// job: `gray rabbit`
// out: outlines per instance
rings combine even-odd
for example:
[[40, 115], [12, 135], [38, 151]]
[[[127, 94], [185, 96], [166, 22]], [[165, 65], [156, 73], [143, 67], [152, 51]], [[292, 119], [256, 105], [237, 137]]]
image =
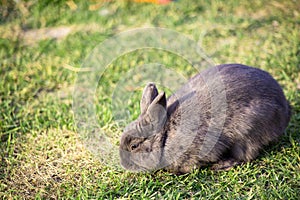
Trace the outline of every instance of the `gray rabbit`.
[[140, 104], [141, 110], [140, 116], [125, 128], [120, 141], [120, 150], [121, 165], [126, 169], [133, 171], [149, 171], [163, 168], [177, 174], [187, 173], [195, 168], [207, 166], [217, 170], [228, 169], [234, 165], [253, 160], [264, 146], [278, 139], [282, 135], [290, 120], [291, 109], [279, 84], [266, 72], [259, 69], [239, 64], [225, 64], [210, 68], [190, 79], [186, 84], [167, 99], [164, 92], [159, 93], [154, 83], [150, 83], [145, 87]]

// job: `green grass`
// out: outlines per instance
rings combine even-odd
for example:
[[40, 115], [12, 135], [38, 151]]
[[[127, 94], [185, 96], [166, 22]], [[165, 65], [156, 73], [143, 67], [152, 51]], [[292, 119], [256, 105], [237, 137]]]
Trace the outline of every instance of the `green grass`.
[[[0, 2], [0, 154], [1, 158], [0, 171], [0, 198], [7, 199], [34, 198], [39, 199], [140, 199], [191, 199], [298, 199], [300, 195], [300, 80], [300, 3], [296, 1], [246, 1], [242, 3], [236, 0], [216, 1], [180, 0], [164, 6], [123, 1], [113, 1], [104, 3], [95, 11], [90, 10], [88, 6], [97, 4], [97, 0], [84, 2], [76, 1], [77, 9], [72, 11], [65, 1], [41, 1], [35, 0], [21, 1], [17, 4], [5, 0]], [[207, 54], [217, 63], [241, 63], [261, 68], [271, 73], [282, 86], [287, 97], [293, 107], [293, 115], [286, 133], [277, 143], [270, 146], [254, 161], [234, 168], [228, 171], [215, 172], [205, 168], [182, 176], [177, 176], [161, 171], [155, 173], [139, 174], [127, 172], [114, 165], [107, 166], [87, 151], [78, 135], [72, 109], [73, 91], [76, 78], [79, 73], [76, 69], [80, 67], [84, 60], [98, 44], [118, 33], [138, 27], [162, 27], [172, 29], [188, 36], [196, 41], [202, 36], [201, 43]], [[158, 62], [189, 77], [197, 72], [186, 61], [171, 53], [159, 50], [139, 50], [119, 57], [107, 68], [97, 89], [97, 114], [99, 123], [106, 132], [118, 138], [124, 125], [114, 121], [111, 104], [111, 96], [119, 81], [130, 68], [152, 62]], [[48, 37], [40, 38], [27, 36], [30, 31], [43, 30], [57, 27], [71, 28], [71, 33], [58, 39]], [[132, 100], [127, 104], [133, 118], [138, 117], [140, 90], [132, 94]]]

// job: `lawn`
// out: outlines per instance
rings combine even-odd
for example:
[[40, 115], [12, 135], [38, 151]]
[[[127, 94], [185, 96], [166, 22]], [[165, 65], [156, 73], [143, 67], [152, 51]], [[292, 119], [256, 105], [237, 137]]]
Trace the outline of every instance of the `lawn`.
[[[19, 1], [1, 0], [0, 5], [0, 194], [0, 199], [200, 199], [299, 199], [300, 193], [300, 2], [295, 0], [259, 0], [247, 1], [229, 0], [223, 1], [193, 0], [186, 1], [180, 0], [164, 5], [123, 1], [102, 1], [98, 0], [82, 1], [37, 0]], [[120, 135], [126, 124], [137, 117], [139, 113], [139, 101], [143, 85], [152, 78], [160, 81], [159, 88], [166, 88], [168, 96], [172, 91], [168, 86], [172, 79], [166, 76], [171, 72], [186, 79], [197, 73], [200, 68], [194, 67], [208, 64], [241, 63], [266, 70], [279, 82], [293, 108], [293, 113], [289, 126], [280, 140], [263, 150], [258, 158], [252, 162], [237, 166], [227, 171], [213, 171], [208, 168], [196, 170], [189, 174], [178, 176], [162, 171], [147, 173], [135, 173], [126, 171], [120, 167], [118, 157], [116, 152]], [[97, 137], [103, 133], [113, 147], [111, 151], [101, 144], [102, 150], [88, 144], [79, 121], [84, 119], [86, 107], [76, 103], [82, 103], [76, 94], [82, 94], [82, 88], [94, 80], [92, 99], [86, 99], [90, 104], [93, 112], [94, 121], [101, 130]], [[200, 59], [196, 61], [189, 59], [191, 48], [183, 45], [184, 41], [192, 41], [202, 47]], [[151, 34], [150, 27], [161, 27], [160, 31], [174, 34], [171, 42], [159, 37], [146, 38]], [[108, 64], [104, 67], [97, 67], [96, 73], [91, 73], [91, 66], [100, 60], [93, 60], [93, 54], [105, 51], [102, 57]], [[167, 48], [176, 48], [177, 43], [183, 43], [179, 50], [186, 50], [187, 58]], [[166, 42], [166, 48], [154, 48], [157, 40]], [[144, 42], [152, 39], [151, 48], [140, 48]], [[128, 34], [141, 29], [143, 34], [132, 37]], [[146, 69], [163, 69], [163, 73]], [[122, 43], [126, 34], [130, 39]], [[202, 59], [205, 53], [208, 59]], [[150, 76], [145, 80], [145, 74]]]

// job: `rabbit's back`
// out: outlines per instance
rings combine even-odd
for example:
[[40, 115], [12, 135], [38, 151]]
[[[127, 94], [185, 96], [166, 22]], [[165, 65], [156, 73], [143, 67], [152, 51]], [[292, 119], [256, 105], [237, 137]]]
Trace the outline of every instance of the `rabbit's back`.
[[[290, 118], [290, 107], [279, 84], [274, 80], [272, 76], [266, 72], [259, 69], [237, 64], [233, 65], [227, 64], [229, 65], [222, 65], [218, 66], [221, 75], [222, 81], [225, 85], [227, 105], [228, 105], [228, 114], [233, 116], [244, 117], [248, 124], [254, 124], [256, 123], [246, 120], [249, 116], [256, 116], [254, 120], [258, 120], [258, 123], [265, 123], [270, 120], [268, 125], [266, 127], [278, 126], [279, 131], [283, 132], [283, 130], [287, 125]], [[231, 123], [235, 124], [236, 121], [231, 119]], [[229, 119], [232, 116], [228, 116]]]

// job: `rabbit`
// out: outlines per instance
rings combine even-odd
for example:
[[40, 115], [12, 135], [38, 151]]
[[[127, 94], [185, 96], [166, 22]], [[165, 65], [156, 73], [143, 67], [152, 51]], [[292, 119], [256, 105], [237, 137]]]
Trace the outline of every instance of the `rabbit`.
[[191, 172], [194, 168], [210, 167], [214, 170], [227, 170], [238, 164], [248, 162], [256, 158], [262, 148], [270, 143], [278, 140], [279, 136], [283, 134], [289, 122], [291, 114], [291, 107], [279, 85], [270, 74], [260, 69], [240, 64], [224, 64], [209, 68], [191, 78], [186, 84], [167, 99], [164, 92], [158, 93], [155, 83], [148, 83], [144, 89], [140, 103], [141, 113], [139, 117], [127, 126], [121, 136], [119, 151], [121, 165], [126, 169], [132, 171], [152, 171], [163, 169], [176, 174], [183, 174]]

